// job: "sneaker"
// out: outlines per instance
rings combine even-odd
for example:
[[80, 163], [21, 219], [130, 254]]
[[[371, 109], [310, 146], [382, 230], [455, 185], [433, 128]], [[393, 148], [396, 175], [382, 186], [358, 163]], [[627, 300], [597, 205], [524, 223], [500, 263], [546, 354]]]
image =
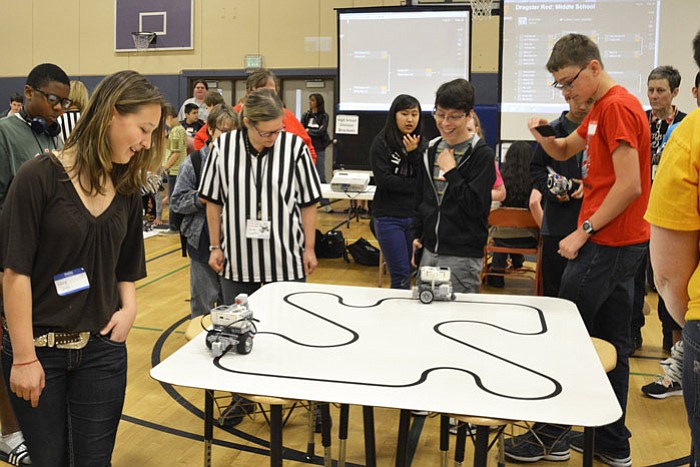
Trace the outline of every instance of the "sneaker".
[[412, 410], [411, 413], [414, 416], [426, 416], [430, 413], [428, 411], [414, 410]]
[[683, 396], [683, 390], [680, 384], [672, 380], [666, 375], [654, 382], [642, 387], [642, 392], [647, 396], [658, 399], [663, 399], [672, 396]]
[[669, 357], [665, 359], [660, 361], [660, 364], [662, 368], [665, 372], [671, 366], [674, 360], [673, 357]]
[[[631, 455], [622, 456], [598, 450], [596, 446], [594, 450], [594, 458], [595, 458], [608, 465], [615, 467], [631, 467], [632, 465]], [[584, 440], [584, 433], [580, 432], [571, 431], [569, 438], [570, 447], [578, 452], [583, 452]]]
[[554, 461], [566, 461], [570, 459], [570, 452], [568, 444], [568, 440], [566, 436], [556, 440], [552, 446], [545, 446], [540, 437], [534, 431], [528, 431], [527, 433], [514, 437], [506, 439], [504, 443], [504, 453], [507, 458], [520, 462], [536, 462], [541, 460]]

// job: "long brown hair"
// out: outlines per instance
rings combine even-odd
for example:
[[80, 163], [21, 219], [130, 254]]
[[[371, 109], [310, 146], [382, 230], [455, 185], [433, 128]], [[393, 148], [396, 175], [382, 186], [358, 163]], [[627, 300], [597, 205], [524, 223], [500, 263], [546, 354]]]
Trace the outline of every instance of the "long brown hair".
[[[80, 187], [87, 193], [104, 193], [104, 187], [107, 177], [111, 177], [117, 193], [124, 195], [136, 193], [145, 185], [147, 172], [162, 155], [164, 148], [165, 115], [164, 108], [166, 102], [160, 91], [142, 75], [134, 71], [126, 70], [109, 75], [98, 85], [64, 147], [64, 151], [71, 150], [76, 154], [72, 169], [77, 174]], [[114, 164], [111, 159], [113, 150], [108, 137], [108, 128], [114, 109], [122, 115], [137, 113], [143, 105], [156, 104], [161, 107], [161, 117], [158, 125], [153, 132], [150, 149], [141, 149], [126, 165]]]

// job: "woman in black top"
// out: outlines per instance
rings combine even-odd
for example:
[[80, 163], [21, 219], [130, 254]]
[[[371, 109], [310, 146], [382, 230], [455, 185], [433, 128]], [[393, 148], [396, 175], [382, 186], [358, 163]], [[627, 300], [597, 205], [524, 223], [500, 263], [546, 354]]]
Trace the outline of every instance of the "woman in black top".
[[2, 358], [3, 376], [10, 389], [12, 405], [27, 442], [34, 466], [109, 465], [124, 401], [127, 366], [126, 339], [136, 317], [135, 281], [146, 277], [140, 187], [145, 184], [147, 171], [162, 153], [164, 135], [163, 96], [147, 79], [132, 70], [111, 74], [100, 83], [61, 153], [42, 154], [23, 165], [12, 182], [0, 221], [0, 265], [4, 270], [4, 307], [7, 329], [3, 334]]
[[[321, 94], [316, 93], [309, 95], [309, 105], [310, 109], [301, 117], [301, 124], [303, 125], [310, 137], [316, 154], [315, 166], [319, 175], [320, 183], [326, 183], [325, 166], [325, 149], [331, 142], [328, 132], [329, 115], [325, 110], [324, 98]], [[322, 206], [330, 205], [327, 199], [323, 198], [319, 201]]]
[[370, 149], [370, 161], [377, 187], [373, 204], [373, 213], [375, 232], [388, 267], [391, 278], [391, 287], [408, 289], [410, 285], [412, 242], [410, 227], [412, 222], [414, 197], [416, 190], [416, 175], [415, 164], [419, 162], [421, 152], [423, 148], [421, 137], [421, 108], [417, 99], [408, 95], [399, 95], [393, 101], [388, 114], [385, 126], [375, 138]]
[[[530, 165], [534, 151], [531, 143], [523, 141], [517, 141], [510, 146], [506, 154], [505, 161], [501, 168], [501, 172], [506, 190], [506, 197], [502, 204], [503, 207], [528, 208], [530, 194], [532, 190], [533, 183], [530, 171]], [[528, 236], [522, 236], [522, 229], [515, 231], [505, 229], [492, 232], [495, 244], [501, 246], [528, 248], [536, 246], [538, 233], [534, 232]], [[522, 254], [493, 253], [491, 270], [495, 272], [504, 272], [508, 257], [510, 256], [513, 269], [522, 268], [524, 259]], [[494, 287], [504, 287], [504, 276], [487, 276], [487, 284]]]

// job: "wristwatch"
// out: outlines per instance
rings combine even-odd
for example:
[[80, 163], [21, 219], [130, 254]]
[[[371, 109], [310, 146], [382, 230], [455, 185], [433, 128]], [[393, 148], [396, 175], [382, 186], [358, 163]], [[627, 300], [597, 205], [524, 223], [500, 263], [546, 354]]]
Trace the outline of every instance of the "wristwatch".
[[221, 250], [221, 245], [211, 245], [210, 244], [209, 249], [210, 252], [216, 250]]
[[596, 231], [593, 227], [592, 222], [591, 224], [590, 220], [585, 220], [582, 225], [582, 229], [587, 233], [590, 235], [592, 235], [596, 233]]

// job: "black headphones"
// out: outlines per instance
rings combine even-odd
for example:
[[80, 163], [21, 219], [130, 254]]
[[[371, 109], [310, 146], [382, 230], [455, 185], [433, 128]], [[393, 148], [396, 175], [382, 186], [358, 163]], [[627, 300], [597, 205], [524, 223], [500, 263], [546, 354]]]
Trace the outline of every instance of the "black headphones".
[[42, 117], [38, 116], [30, 119], [24, 108], [20, 112], [20, 116], [25, 120], [35, 134], [45, 134], [50, 137], [54, 137], [58, 136], [61, 132], [61, 127], [59, 123], [55, 121], [50, 125], [47, 126], [46, 120]]

